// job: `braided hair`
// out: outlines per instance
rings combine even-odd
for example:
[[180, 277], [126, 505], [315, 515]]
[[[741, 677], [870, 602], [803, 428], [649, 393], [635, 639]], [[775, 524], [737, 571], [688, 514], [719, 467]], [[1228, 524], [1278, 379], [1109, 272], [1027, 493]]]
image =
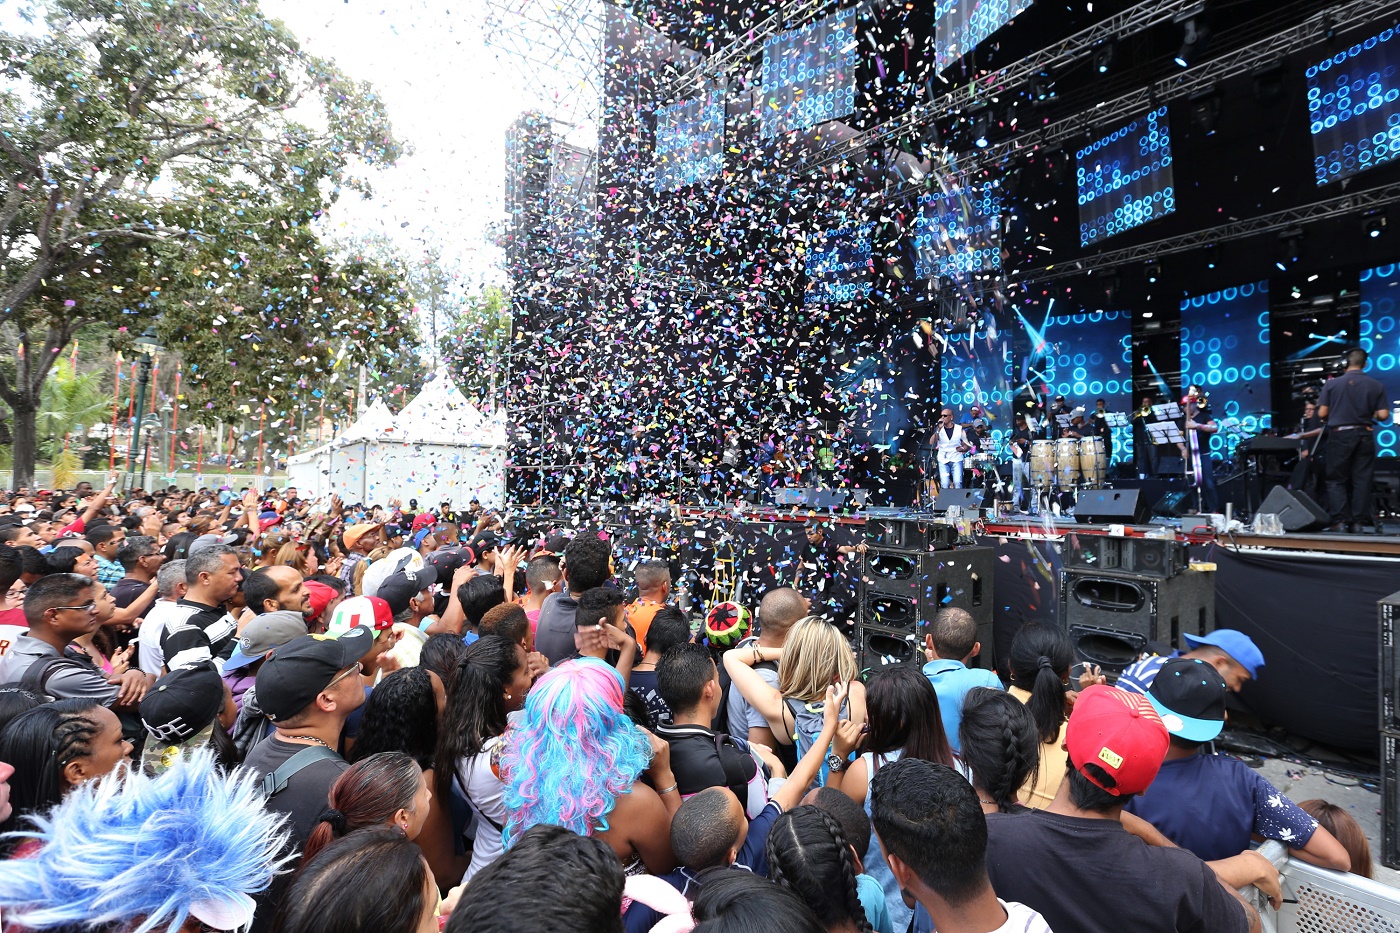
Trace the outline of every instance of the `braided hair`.
[[963, 759], [972, 772], [974, 785], [996, 804], [1000, 812], [1011, 812], [1018, 807], [1017, 794], [1029, 776], [1035, 774], [1039, 766], [1040, 748], [1039, 733], [1029, 708], [1000, 689], [980, 687], [969, 691], [965, 699], [959, 731]]
[[784, 813], [772, 824], [766, 849], [770, 879], [794, 891], [808, 905], [828, 929], [849, 920], [862, 933], [874, 933], [859, 899], [857, 886], [856, 856], [839, 823], [827, 811], [805, 804]]
[[[100, 704], [90, 699], [67, 699], [35, 707], [14, 718], [0, 733], [0, 759], [16, 769], [9, 781], [12, 813], [0, 826], [0, 833], [8, 833], [18, 829], [22, 818], [49, 810], [63, 799], [67, 789], [64, 769], [71, 761], [93, 754], [93, 741], [101, 730], [93, 714]], [[7, 854], [18, 841], [13, 839], [2, 839], [0, 843], [0, 854]]]

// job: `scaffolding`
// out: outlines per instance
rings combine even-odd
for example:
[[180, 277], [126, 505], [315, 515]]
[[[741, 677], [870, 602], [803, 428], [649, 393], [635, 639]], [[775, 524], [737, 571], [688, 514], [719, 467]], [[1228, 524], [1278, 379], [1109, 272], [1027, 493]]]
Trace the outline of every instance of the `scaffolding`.
[[598, 120], [602, 97], [602, 51], [604, 20], [602, 0], [486, 0], [485, 44], [520, 72], [527, 93], [534, 97], [540, 109], [562, 130], [569, 143], [591, 149], [596, 143]]

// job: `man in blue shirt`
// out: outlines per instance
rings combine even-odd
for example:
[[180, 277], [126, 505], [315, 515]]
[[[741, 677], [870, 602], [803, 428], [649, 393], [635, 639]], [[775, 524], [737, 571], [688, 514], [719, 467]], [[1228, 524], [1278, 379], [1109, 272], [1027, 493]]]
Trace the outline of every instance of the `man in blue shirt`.
[[977, 639], [977, 625], [971, 614], [962, 609], [949, 607], [940, 610], [925, 630], [925, 656], [929, 659], [922, 670], [933, 686], [938, 697], [943, 726], [950, 745], [955, 753], [961, 753], [958, 732], [964, 700], [968, 692], [977, 687], [1003, 688], [994, 671], [967, 667], [967, 663], [979, 654], [981, 646]]
[[1155, 655], [1143, 658], [1128, 667], [1120, 676], [1115, 685], [1120, 689], [1145, 695], [1158, 672], [1168, 660], [1179, 657], [1202, 660], [1213, 666], [1222, 677], [1231, 691], [1238, 692], [1245, 681], [1255, 679], [1265, 663], [1262, 653], [1248, 636], [1236, 630], [1218, 629], [1206, 635], [1198, 636], [1187, 634], [1183, 636], [1189, 650], [1184, 652], [1178, 651], [1165, 656]]
[[1199, 659], [1169, 659], [1158, 672], [1146, 696], [1170, 733], [1170, 746], [1160, 770], [1148, 790], [1128, 803], [1127, 810], [1147, 821], [1181, 847], [1210, 862], [1231, 858], [1249, 849], [1253, 834], [1284, 843], [1297, 858], [1325, 867], [1347, 871], [1351, 859], [1338, 840], [1252, 768], [1236, 758], [1204, 754], [1204, 746], [1223, 731], [1227, 684], [1213, 666]]

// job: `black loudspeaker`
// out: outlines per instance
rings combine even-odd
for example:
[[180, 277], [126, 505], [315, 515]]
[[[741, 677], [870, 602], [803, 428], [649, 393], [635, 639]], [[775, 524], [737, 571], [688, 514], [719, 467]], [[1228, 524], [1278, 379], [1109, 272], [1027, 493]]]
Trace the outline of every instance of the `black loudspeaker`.
[[1101, 666], [1106, 673], [1117, 674], [1132, 663], [1150, 644], [1166, 650], [1178, 648], [1183, 634], [1203, 635], [1215, 629], [1215, 583], [1213, 573], [1206, 571], [1187, 571], [1162, 579], [1127, 572], [1064, 570], [1060, 578], [1060, 620], [1075, 643], [1078, 658]]
[[1190, 492], [1183, 490], [1169, 492], [1162, 497], [1152, 509], [1152, 515], [1173, 518], [1178, 518], [1190, 513]]
[[1107, 524], [1111, 523], [1130, 524], [1146, 524], [1150, 517], [1149, 503], [1139, 489], [1087, 489], [1079, 492], [1075, 506], [1076, 520], [1081, 523]]
[[967, 547], [950, 551], [914, 553], [872, 547], [865, 553], [858, 593], [857, 640], [860, 667], [865, 671], [898, 664], [923, 665], [923, 627], [943, 606], [967, 610], [977, 622], [982, 651], [978, 660], [981, 667], [992, 668], [996, 660], [992, 626], [995, 549], [988, 547]]
[[946, 489], [939, 492], [935, 501], [934, 512], [945, 513], [949, 507], [959, 507], [964, 510], [981, 508], [985, 498], [984, 490], [979, 488], [969, 488], [965, 489]]
[[1400, 772], [1400, 734], [1384, 730], [1381, 734], [1380, 760], [1382, 776], [1382, 833], [1380, 862], [1391, 869], [1400, 869]]
[[1330, 524], [1330, 515], [1305, 493], [1286, 489], [1283, 485], [1276, 485], [1267, 495], [1256, 514], [1277, 514], [1286, 532], [1303, 532], [1320, 529]]
[[1079, 534], [1071, 533], [1066, 536], [1063, 551], [1064, 566], [1068, 569], [1124, 572], [1162, 579], [1171, 577], [1185, 570], [1189, 562], [1187, 542], [1156, 538], [1132, 538], [1093, 534]]
[[1380, 729], [1400, 733], [1400, 591], [1379, 601], [1380, 682]]

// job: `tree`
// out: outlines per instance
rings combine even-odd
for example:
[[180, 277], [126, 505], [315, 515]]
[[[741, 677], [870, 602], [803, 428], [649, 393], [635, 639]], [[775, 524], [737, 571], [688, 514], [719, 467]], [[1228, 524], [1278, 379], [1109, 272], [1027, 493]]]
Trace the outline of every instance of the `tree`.
[[[35, 453], [35, 417], [44, 383], [58, 354], [84, 320], [110, 320], [122, 342], [165, 311], [218, 305], [241, 257], [290, 248], [304, 249], [298, 288], [275, 285], [262, 311], [284, 320], [292, 309], [309, 313], [321, 288], [358, 300], [378, 284], [375, 270], [337, 269], [315, 245], [310, 225], [345, 187], [368, 190], [355, 164], [391, 164], [400, 152], [382, 104], [367, 85], [346, 79], [331, 63], [304, 52], [284, 26], [263, 16], [255, 0], [125, 3], [114, 0], [49, 0], [42, 30], [0, 35], [0, 226], [0, 327], [17, 352], [11, 365], [0, 367], [0, 396], [14, 411], [15, 484], [29, 482]], [[169, 335], [192, 330], [187, 314], [160, 326]], [[193, 243], [193, 267], [178, 262]], [[190, 290], [208, 293], [206, 304], [191, 299]]]
[[488, 405], [500, 404], [498, 394], [502, 391], [508, 374], [507, 353], [510, 341], [511, 321], [509, 298], [503, 289], [489, 285], [478, 294], [467, 299], [459, 310], [455, 321], [448, 332], [439, 338], [439, 347], [443, 358], [466, 395], [485, 400]]
[[102, 389], [102, 374], [95, 372], [79, 373], [71, 363], [65, 360], [55, 365], [51, 377], [44, 383], [41, 406], [37, 414], [36, 423], [44, 455], [51, 460], [67, 449], [70, 436], [110, 417], [112, 400]]

